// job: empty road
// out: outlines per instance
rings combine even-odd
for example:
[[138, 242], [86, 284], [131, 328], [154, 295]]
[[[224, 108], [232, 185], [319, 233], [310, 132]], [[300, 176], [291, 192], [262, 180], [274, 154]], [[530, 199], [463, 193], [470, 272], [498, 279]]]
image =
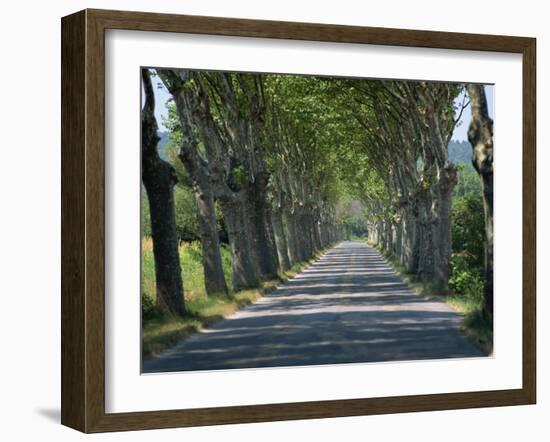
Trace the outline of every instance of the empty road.
[[463, 317], [444, 303], [423, 298], [409, 289], [376, 250], [359, 241], [345, 241], [330, 250], [303, 272], [260, 300], [201, 332], [193, 335], [159, 356], [144, 359], [143, 373], [158, 372], [351, 363], [470, 357], [479, 357], [484, 355], [460, 334], [458, 328]]

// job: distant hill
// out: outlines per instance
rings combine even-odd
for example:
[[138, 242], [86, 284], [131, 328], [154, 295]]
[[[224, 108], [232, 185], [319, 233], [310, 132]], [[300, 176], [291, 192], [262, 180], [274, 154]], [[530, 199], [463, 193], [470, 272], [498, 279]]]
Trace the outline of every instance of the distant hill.
[[159, 154], [159, 155], [163, 160], [167, 160], [166, 149], [167, 146], [169, 142], [169, 133], [167, 132], [160, 132], [159, 130], [158, 135], [160, 138], [160, 140], [157, 147]]
[[472, 164], [472, 148], [470, 143], [466, 141], [451, 141], [448, 146], [448, 151], [449, 161], [455, 164], [465, 164], [469, 169], [474, 170]]

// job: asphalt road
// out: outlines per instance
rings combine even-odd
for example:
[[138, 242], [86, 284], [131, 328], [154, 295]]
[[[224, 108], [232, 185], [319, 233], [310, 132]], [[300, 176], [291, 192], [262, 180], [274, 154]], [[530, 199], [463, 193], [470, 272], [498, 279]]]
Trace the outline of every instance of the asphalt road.
[[166, 352], [143, 361], [143, 373], [157, 372], [330, 364], [472, 357], [479, 357], [484, 355], [463, 337], [458, 330], [462, 317], [445, 303], [426, 299], [416, 294], [407, 287], [376, 250], [359, 241], [346, 241], [333, 248], [303, 272], [260, 300], [201, 332], [193, 335]]

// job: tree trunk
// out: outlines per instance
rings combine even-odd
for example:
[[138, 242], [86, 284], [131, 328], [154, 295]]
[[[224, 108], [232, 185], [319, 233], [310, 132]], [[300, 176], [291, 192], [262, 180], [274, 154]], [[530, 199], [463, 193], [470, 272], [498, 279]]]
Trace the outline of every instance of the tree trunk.
[[406, 212], [403, 217], [402, 263], [405, 268], [407, 273], [416, 273], [417, 269], [417, 252], [416, 245], [417, 247], [416, 236], [416, 221], [413, 214]]
[[330, 230], [329, 226], [326, 220], [324, 220], [321, 225], [320, 227], [321, 229], [322, 247], [325, 248], [330, 244], [330, 234], [329, 230]]
[[375, 244], [381, 247], [383, 246], [382, 241], [383, 228], [383, 224], [382, 221], [377, 221], [376, 227]]
[[278, 255], [278, 259], [280, 264], [281, 270], [284, 272], [290, 269], [290, 260], [288, 254], [288, 246], [280, 210], [272, 211], [271, 216], [273, 227], [273, 231]]
[[483, 193], [484, 205], [485, 229], [486, 242], [485, 247], [485, 260], [484, 258], [485, 276], [484, 296], [485, 304], [485, 311], [488, 316], [492, 318], [493, 312], [493, 245], [494, 241], [493, 226], [493, 173], [482, 176], [481, 181], [481, 185]]
[[[213, 189], [209, 165], [200, 152], [193, 125], [193, 115], [196, 111], [196, 103], [189, 99], [190, 92], [182, 87], [189, 78], [182, 78], [170, 70], [157, 70], [159, 75], [172, 94], [175, 102], [181, 126], [182, 141], [178, 156], [190, 177], [192, 182], [198, 209], [198, 222], [201, 236], [202, 258], [206, 293], [210, 295], [229, 294], [224, 275], [216, 219]], [[207, 147], [214, 141], [209, 139], [209, 131], [202, 130], [203, 142]], [[199, 127], [205, 128], [205, 120], [201, 120], [203, 124]]]
[[467, 88], [471, 103], [472, 120], [468, 132], [468, 138], [473, 150], [472, 160], [474, 167], [480, 176], [484, 207], [485, 231], [485, 253], [484, 268], [485, 272], [484, 299], [485, 303], [484, 308], [486, 315], [492, 318], [493, 312], [493, 200], [493, 122], [488, 113], [487, 103], [483, 85], [469, 84]]
[[253, 260], [253, 254], [251, 250], [249, 225], [245, 211], [244, 205], [243, 201], [227, 202], [222, 201], [221, 203], [228, 234], [229, 241], [232, 258], [232, 278], [234, 291], [238, 291], [258, 287], [260, 283], [258, 272]]
[[382, 227], [381, 231], [382, 235], [381, 241], [383, 253], [388, 251], [388, 222], [389, 221], [385, 220], [382, 223]]
[[308, 212], [305, 217], [310, 248], [310, 258], [314, 256], [315, 253], [318, 249], [316, 245], [315, 230], [315, 228], [312, 214], [310, 213], [308, 208]]
[[431, 283], [434, 279], [434, 263], [436, 259], [436, 250], [434, 246], [434, 226], [435, 221], [432, 217], [431, 199], [428, 191], [424, 189], [418, 197], [418, 201], [417, 205], [419, 217], [418, 218], [416, 239], [418, 249], [417, 274], [420, 280]]
[[457, 172], [455, 166], [450, 164], [441, 171], [438, 189], [438, 228], [439, 228], [437, 245], [439, 256], [435, 264], [437, 268], [436, 273], [437, 277], [435, 282], [438, 289], [445, 293], [448, 291], [448, 283], [450, 276], [450, 260], [452, 252], [452, 242], [451, 238], [452, 224], [452, 193], [457, 181]]
[[151, 177], [151, 171], [144, 165], [142, 172], [143, 180], [148, 196], [150, 211], [156, 282], [156, 303], [159, 310], [165, 313], [173, 313], [181, 315], [185, 312], [184, 303], [184, 296], [182, 280], [182, 273], [179, 259], [177, 230], [176, 229], [173, 190], [176, 180], [175, 173], [169, 165], [164, 163], [157, 166]]
[[291, 266], [302, 260], [302, 257], [300, 252], [296, 226], [295, 219], [295, 215], [285, 210], [283, 213], [283, 220], [288, 232], [287, 239], [287, 248], [290, 262]]
[[385, 241], [386, 247], [386, 251], [391, 257], [393, 254], [392, 246], [393, 244], [393, 226], [391, 221], [390, 220], [386, 220], [385, 225], [385, 231], [386, 237]]
[[320, 231], [320, 226], [319, 217], [316, 211], [311, 217], [312, 224], [313, 238], [314, 247], [316, 252], [317, 252], [322, 249], [322, 243]]
[[393, 251], [395, 258], [399, 261], [401, 260], [402, 252], [402, 245], [403, 237], [402, 239], [403, 231], [403, 224], [401, 220], [394, 225], [393, 246]]
[[300, 242], [300, 255], [302, 256], [302, 260], [307, 260], [311, 258], [312, 254], [311, 236], [310, 235], [309, 226], [306, 214], [304, 212], [304, 208], [302, 207], [299, 212], [297, 228], [298, 234], [298, 238]]
[[278, 258], [276, 246], [272, 228], [270, 205], [267, 198], [267, 187], [269, 176], [267, 173], [257, 174], [254, 184], [249, 190], [248, 194], [250, 203], [252, 227], [254, 230], [256, 246], [255, 254], [257, 255], [261, 276], [266, 279], [274, 279], [278, 277]]
[[318, 250], [322, 250], [325, 246], [323, 235], [322, 226], [321, 220], [317, 220], [315, 224], [317, 241], [318, 241]]
[[209, 296], [216, 295], [226, 295], [229, 293], [224, 275], [217, 226], [214, 199], [211, 189], [207, 188], [196, 191], [196, 198], [198, 210], [198, 221], [201, 238], [202, 257], [204, 273], [205, 288], [206, 292]]
[[168, 163], [160, 159], [157, 149], [159, 138], [157, 134], [157, 124], [154, 115], [154, 94], [148, 70], [143, 68], [142, 75], [146, 99], [141, 116], [142, 126], [142, 178], [149, 200], [156, 282], [156, 305], [161, 312], [181, 315], [185, 313], [183, 286], [178, 247], [178, 238], [176, 228], [173, 189], [177, 182], [177, 178], [173, 167]]

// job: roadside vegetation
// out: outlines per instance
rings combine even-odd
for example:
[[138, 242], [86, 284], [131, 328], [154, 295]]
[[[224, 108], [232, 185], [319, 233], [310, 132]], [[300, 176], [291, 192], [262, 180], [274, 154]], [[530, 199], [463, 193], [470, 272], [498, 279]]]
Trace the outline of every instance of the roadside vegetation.
[[142, 297], [141, 301], [142, 311], [142, 356], [156, 355], [174, 345], [180, 340], [230, 315], [245, 306], [255, 302], [265, 294], [275, 289], [278, 284], [296, 275], [321, 255], [323, 251], [318, 252], [311, 260], [294, 264], [289, 270], [280, 273], [276, 279], [262, 281], [261, 287], [235, 292], [231, 287], [231, 256], [226, 244], [222, 244], [222, 259], [225, 277], [231, 289], [228, 295], [207, 296], [205, 289], [201, 249], [199, 241], [180, 243], [179, 248], [180, 263], [184, 273], [186, 300], [186, 313], [182, 316], [162, 312], [156, 306], [155, 275], [152, 239], [146, 235], [142, 240], [142, 278], [141, 283]]
[[462, 331], [466, 337], [486, 354], [490, 355], [493, 351], [493, 329], [492, 318], [487, 317], [484, 313], [484, 220], [480, 215], [483, 211], [483, 202], [477, 174], [464, 165], [459, 165], [457, 185], [453, 191], [452, 208], [452, 252], [450, 260], [450, 269], [449, 288], [447, 292], [443, 292], [432, 283], [420, 279], [414, 274], [407, 272], [406, 267], [390, 253], [377, 246], [392, 267], [412, 289], [423, 296], [432, 297], [443, 300], [456, 310], [464, 315]]

